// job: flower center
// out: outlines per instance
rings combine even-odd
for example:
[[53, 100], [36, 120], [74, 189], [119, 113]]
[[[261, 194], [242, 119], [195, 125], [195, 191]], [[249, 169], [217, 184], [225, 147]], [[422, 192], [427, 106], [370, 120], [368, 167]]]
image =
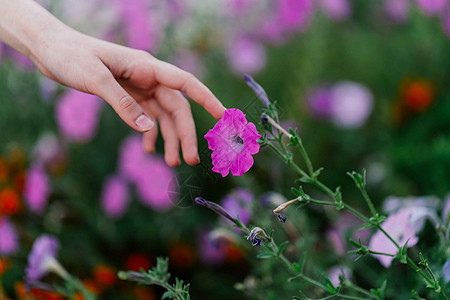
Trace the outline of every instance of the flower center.
[[236, 134], [232, 139], [233, 142], [236, 143], [240, 144], [244, 144], [243, 140], [242, 139], [239, 135]]

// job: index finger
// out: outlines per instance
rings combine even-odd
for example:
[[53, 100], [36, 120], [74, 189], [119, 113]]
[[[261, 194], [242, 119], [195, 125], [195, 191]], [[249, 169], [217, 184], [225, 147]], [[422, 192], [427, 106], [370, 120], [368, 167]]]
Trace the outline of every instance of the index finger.
[[222, 104], [204, 84], [193, 75], [173, 65], [159, 60], [154, 67], [155, 73], [155, 80], [169, 88], [181, 91], [187, 95], [193, 100], [205, 108], [211, 115], [217, 119], [221, 118], [226, 108]]

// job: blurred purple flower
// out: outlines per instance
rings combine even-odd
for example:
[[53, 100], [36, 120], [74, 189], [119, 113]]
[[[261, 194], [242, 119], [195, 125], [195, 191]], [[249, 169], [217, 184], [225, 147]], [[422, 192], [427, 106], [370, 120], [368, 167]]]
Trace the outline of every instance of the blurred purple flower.
[[258, 72], [265, 66], [266, 62], [266, 54], [264, 45], [254, 39], [247, 37], [239, 37], [234, 39], [233, 39], [228, 47], [227, 54], [228, 60], [232, 70], [236, 73], [239, 74], [245, 73], [254, 74]]
[[53, 134], [48, 133], [40, 137], [37, 143], [34, 148], [33, 153], [34, 160], [36, 163], [44, 165], [46, 169], [50, 172], [58, 170], [62, 165], [64, 165], [67, 158], [67, 151], [65, 147], [59, 139]]
[[[402, 209], [388, 217], [380, 226], [396, 241], [399, 246], [403, 247], [407, 241], [408, 243], [408, 248], [413, 246], [418, 242], [418, 238], [416, 235], [416, 229], [411, 219], [412, 215], [412, 210], [408, 208]], [[373, 251], [395, 255], [398, 253], [398, 249], [389, 238], [384, 235], [381, 231], [377, 231], [372, 237], [369, 243], [369, 249]], [[382, 255], [374, 255], [385, 268], [389, 267], [394, 257]]]
[[127, 179], [136, 182], [140, 180], [141, 176], [145, 171], [143, 168], [143, 163], [148, 160], [148, 156], [143, 149], [140, 135], [131, 135], [122, 142], [120, 149], [119, 167], [121, 174]]
[[208, 142], [208, 147], [213, 151], [212, 156], [213, 166], [212, 171], [220, 173], [224, 178], [230, 171], [235, 176], [241, 176], [250, 169], [254, 162], [252, 155], [259, 152], [260, 146], [257, 141], [261, 137], [258, 133], [254, 124], [247, 121], [243, 112], [238, 109], [227, 109], [222, 117], [216, 124], [205, 136]]
[[224, 209], [230, 214], [232, 218], [238, 218], [244, 225], [248, 226], [251, 219], [251, 206], [254, 198], [252, 193], [248, 189], [238, 188], [233, 191], [222, 199], [221, 203]]
[[191, 73], [201, 80], [203, 72], [202, 65], [202, 61], [196, 53], [192, 51], [186, 50], [179, 50], [175, 55], [172, 60], [172, 63], [178, 67], [186, 71]]
[[352, 12], [352, 8], [351, 3], [347, 0], [321, 0], [320, 4], [322, 9], [327, 17], [335, 21], [341, 21], [346, 19], [349, 18]]
[[341, 255], [345, 255], [347, 252], [346, 241], [349, 237], [354, 240], [360, 240], [365, 244], [368, 240], [370, 233], [368, 229], [355, 230], [362, 224], [360, 219], [348, 212], [344, 212], [337, 220], [333, 222], [329, 228], [326, 233], [326, 237], [330, 242], [337, 254]]
[[157, 155], [150, 155], [144, 151], [139, 135], [130, 135], [123, 143], [121, 147], [120, 154], [119, 168], [121, 176], [135, 185], [140, 201], [148, 207], [158, 210], [166, 210], [173, 206], [174, 200], [177, 194], [178, 187], [176, 186], [175, 173], [171, 168], [166, 165], [163, 159]]
[[442, 267], [442, 272], [444, 279], [444, 280], [446, 284], [450, 283], [450, 260], [447, 260], [444, 264], [443, 269]]
[[59, 242], [55, 237], [47, 235], [42, 235], [36, 239], [34, 243], [31, 251], [28, 257], [28, 264], [25, 271], [26, 275], [26, 282], [30, 284], [37, 282], [44, 276], [48, 273], [52, 271], [63, 277], [65, 277], [67, 273], [65, 272], [59, 264], [56, 259], [57, 253], [60, 247]]
[[283, 24], [273, 15], [262, 19], [262, 22], [260, 32], [262, 39], [275, 45], [280, 45], [285, 42], [286, 42], [289, 36], [286, 31]]
[[208, 208], [219, 215], [225, 218], [233, 223], [238, 224], [234, 218], [220, 205], [214, 202], [208, 201], [205, 199], [201, 197], [196, 197], [195, 199], [195, 203], [204, 207]]
[[450, 2], [449, 0], [416, 0], [416, 2], [418, 6], [422, 11], [424, 13], [428, 15], [438, 15], [445, 11], [445, 10], [448, 6]]
[[211, 234], [211, 231], [204, 231], [199, 234], [197, 245], [198, 244], [197, 248], [199, 252], [199, 256], [202, 261], [206, 264], [211, 265], [216, 265], [225, 261], [228, 241], [222, 238], [218, 238]]
[[119, 9], [121, 13], [124, 24], [127, 41], [127, 45], [133, 48], [148, 51], [155, 51], [158, 46], [160, 38], [160, 24], [155, 19], [156, 16], [150, 14], [150, 9], [146, 0], [134, 0], [132, 1], [119, 1]]
[[397, 23], [401, 23], [405, 22], [408, 16], [410, 4], [410, 0], [384, 0], [383, 7], [384, 7], [384, 11], [388, 18], [392, 21]]
[[11, 58], [16, 65], [17, 66], [22, 69], [25, 70], [33, 70], [35, 67], [34, 63], [27, 57], [19, 52], [11, 48], [9, 48], [8, 51]]
[[0, 44], [0, 66], [3, 59], [3, 57], [4, 47], [5, 47], [3, 43], [1, 41]]
[[127, 184], [121, 177], [117, 176], [112, 176], [107, 178], [104, 184], [103, 189], [101, 200], [102, 209], [106, 215], [112, 218], [117, 219], [123, 216], [126, 210], [130, 200], [129, 196], [129, 192]]
[[393, 213], [403, 208], [410, 208], [419, 207], [430, 208], [435, 210], [439, 207], [440, 203], [440, 199], [434, 196], [410, 196], [404, 197], [390, 196], [386, 198], [383, 204], [383, 210], [389, 214]]
[[340, 277], [342, 277], [345, 279], [351, 279], [352, 271], [351, 269], [345, 266], [339, 265], [335, 266], [334, 266], [327, 271], [329, 280], [330, 280], [334, 287], [341, 285], [341, 282]]
[[450, 38], [450, 13], [447, 13], [442, 19], [442, 23], [443, 29], [445, 34]]
[[252, 89], [257, 96], [268, 109], [269, 109], [270, 103], [270, 101], [265, 91], [250, 75], [246, 74], [244, 74], [244, 79], [249, 87]]
[[333, 100], [332, 101], [332, 118], [336, 125], [345, 128], [356, 128], [362, 126], [368, 118], [372, 111], [373, 101], [373, 97], [370, 91], [363, 85], [355, 82], [343, 81], [334, 85], [331, 90]]
[[236, 16], [248, 14], [255, 5], [255, 3], [256, 5], [258, 0], [226, 0], [226, 9], [228, 13], [232, 16]]
[[8, 218], [2, 217], [0, 220], [0, 256], [5, 255], [11, 255], [17, 253], [19, 249], [19, 239], [16, 231], [14, 227], [11, 223]]
[[50, 184], [46, 173], [45, 172], [43, 167], [39, 164], [35, 164], [30, 167], [27, 172], [25, 182], [24, 197], [29, 208], [33, 212], [37, 214], [42, 214], [46, 208], [48, 199], [50, 192]]
[[284, 26], [285, 30], [303, 30], [309, 23], [312, 17], [314, 10], [314, 6], [312, 0], [280, 0], [277, 2], [278, 8], [279, 20]]
[[140, 201], [145, 205], [156, 210], [164, 211], [173, 207], [178, 187], [177, 188], [175, 178], [176, 174], [173, 169], [167, 166], [162, 157], [156, 155], [152, 155], [143, 163], [141, 171], [141, 176], [138, 180], [134, 182], [136, 186]]
[[164, 3], [166, 5], [165, 9], [167, 14], [171, 20], [176, 21], [186, 15], [187, 7], [186, 8], [187, 4], [186, 1], [182, 0], [168, 0], [164, 1]]
[[310, 91], [307, 95], [306, 99], [309, 110], [312, 116], [318, 118], [329, 118], [332, 113], [332, 96], [330, 88], [323, 86], [319, 86]]
[[94, 95], [84, 93], [70, 88], [59, 101], [56, 108], [56, 116], [58, 125], [63, 136], [70, 141], [77, 142], [87, 142], [93, 138], [96, 132], [99, 117], [99, 113], [102, 103], [98, 97]]

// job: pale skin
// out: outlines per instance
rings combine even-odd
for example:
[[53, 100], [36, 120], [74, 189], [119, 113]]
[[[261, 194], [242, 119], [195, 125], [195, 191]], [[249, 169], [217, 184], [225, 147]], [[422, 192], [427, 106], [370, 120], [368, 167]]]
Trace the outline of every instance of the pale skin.
[[31, 59], [42, 74], [62, 84], [84, 92], [94, 94], [105, 100], [116, 112], [122, 120], [132, 128], [143, 133], [143, 147], [148, 152], [154, 152], [158, 133], [158, 124], [164, 141], [165, 159], [168, 165], [175, 166], [180, 164], [179, 150], [181, 145], [184, 161], [191, 166], [199, 163], [196, 130], [189, 103], [182, 95], [180, 91], [202, 106], [217, 120], [221, 117], [225, 108], [209, 89], [194, 76], [168, 63], [158, 60], [147, 52], [129, 48], [94, 38], [76, 31], [62, 23], [47, 11], [32, 0], [0, 0], [0, 39]]

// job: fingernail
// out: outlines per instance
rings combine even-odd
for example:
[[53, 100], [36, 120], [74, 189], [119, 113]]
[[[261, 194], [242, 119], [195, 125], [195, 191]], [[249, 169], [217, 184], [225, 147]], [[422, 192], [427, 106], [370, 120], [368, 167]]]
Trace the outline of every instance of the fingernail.
[[154, 127], [154, 122], [147, 116], [143, 114], [137, 118], [135, 122], [139, 129], [143, 131], [147, 131]]

